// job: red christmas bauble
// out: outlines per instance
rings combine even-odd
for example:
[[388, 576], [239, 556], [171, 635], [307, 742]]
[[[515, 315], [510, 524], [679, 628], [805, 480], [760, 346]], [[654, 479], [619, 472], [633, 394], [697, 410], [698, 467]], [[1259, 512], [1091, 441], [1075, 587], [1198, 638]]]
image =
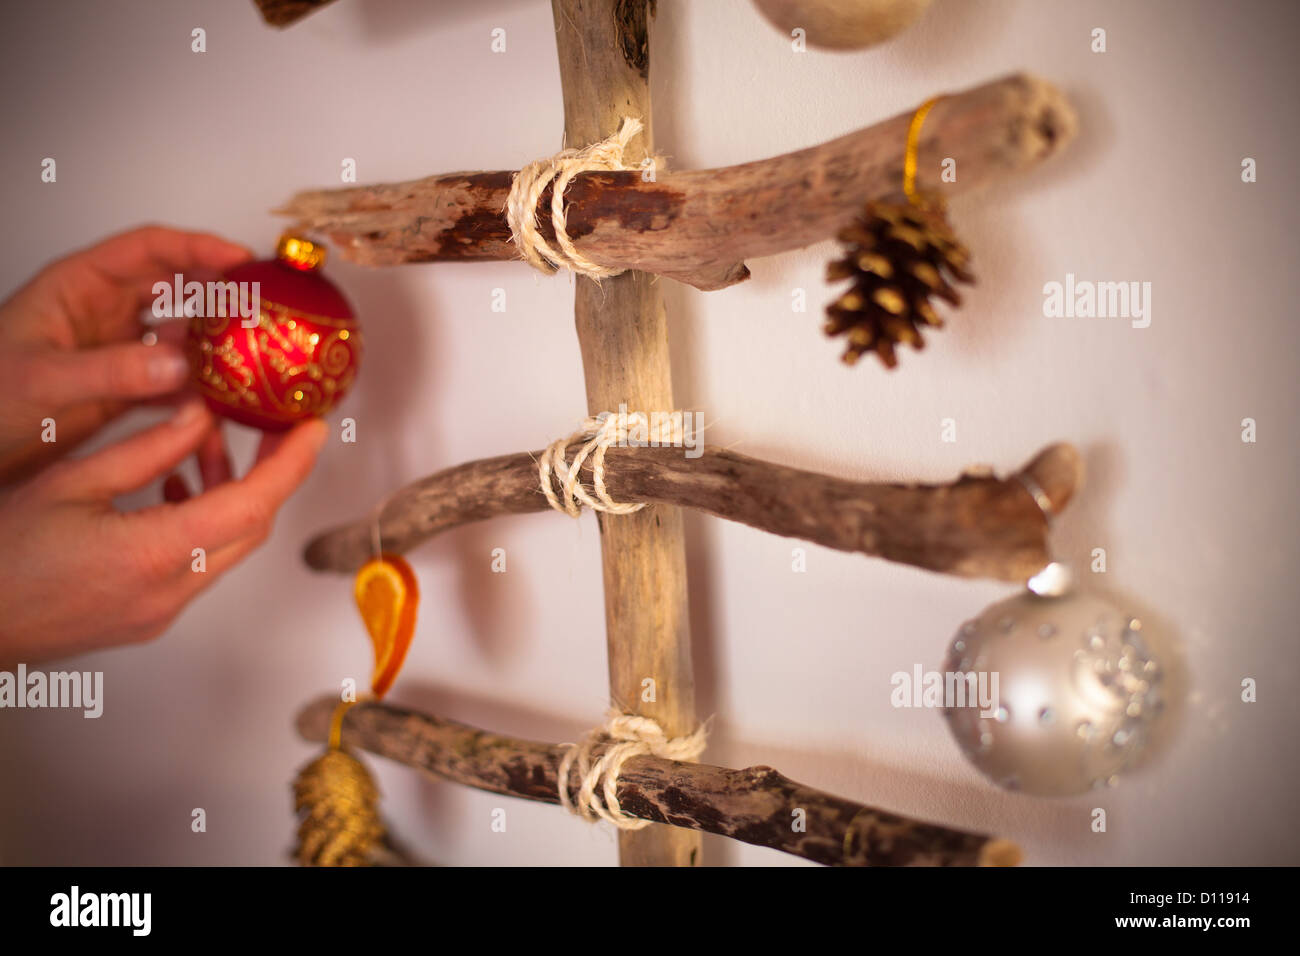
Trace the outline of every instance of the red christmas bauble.
[[233, 302], [236, 289], [240, 307], [205, 310], [230, 313], [225, 315], [196, 314], [189, 319], [187, 347], [199, 391], [215, 414], [266, 431], [282, 431], [302, 420], [327, 413], [349, 390], [357, 373], [362, 351], [362, 338], [357, 319], [344, 295], [318, 271], [326, 255], [324, 246], [287, 234], [278, 243], [276, 259], [237, 265], [222, 276], [227, 300]]

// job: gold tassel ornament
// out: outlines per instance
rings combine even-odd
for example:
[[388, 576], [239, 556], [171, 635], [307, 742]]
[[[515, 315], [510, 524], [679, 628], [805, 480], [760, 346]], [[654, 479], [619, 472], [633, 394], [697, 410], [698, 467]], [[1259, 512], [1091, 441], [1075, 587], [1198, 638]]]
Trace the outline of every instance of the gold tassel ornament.
[[373, 866], [373, 855], [385, 841], [385, 829], [378, 812], [379, 792], [368, 770], [360, 761], [344, 750], [331, 748], [300, 770], [294, 784], [294, 806], [299, 819], [298, 842], [293, 855], [302, 866]]
[[944, 324], [930, 301], [935, 296], [957, 306], [961, 300], [953, 284], [975, 282], [969, 270], [970, 252], [957, 238], [948, 221], [944, 204], [938, 197], [922, 197], [915, 189], [917, 143], [924, 118], [935, 100], [920, 107], [910, 123], [904, 159], [904, 203], [869, 201], [862, 216], [839, 233], [838, 239], [846, 245], [844, 257], [828, 264], [827, 281], [852, 280], [852, 285], [827, 308], [826, 334], [833, 336], [844, 334], [848, 340], [843, 360], [854, 365], [863, 354], [874, 351], [888, 369], [897, 367], [896, 345], [908, 344], [919, 350], [924, 344], [922, 328], [939, 328]]
[[294, 851], [295, 861], [304, 866], [367, 866], [376, 864], [376, 856], [386, 844], [386, 831], [379, 814], [379, 791], [371, 775], [363, 763], [340, 745], [342, 719], [352, 702], [344, 702], [337, 707], [332, 718], [329, 742], [325, 752], [300, 770], [293, 785], [294, 808], [299, 820], [297, 845]]

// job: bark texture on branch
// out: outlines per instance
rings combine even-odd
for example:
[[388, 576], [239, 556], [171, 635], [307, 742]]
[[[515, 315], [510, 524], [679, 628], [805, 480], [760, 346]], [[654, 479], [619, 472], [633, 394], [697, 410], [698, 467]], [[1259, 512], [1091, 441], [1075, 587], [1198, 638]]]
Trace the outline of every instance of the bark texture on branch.
[[268, 25], [283, 28], [293, 24], [332, 1], [333, 0], [254, 0], [264, 20]]
[[[1082, 461], [1072, 445], [1059, 444], [1047, 447], [1014, 476], [1004, 479], [971, 472], [952, 483], [927, 485], [856, 482], [773, 464], [721, 449], [706, 448], [700, 458], [687, 459], [681, 448], [609, 447], [605, 459], [607, 487], [615, 500], [684, 506], [787, 537], [795, 537], [838, 550], [859, 552], [939, 572], [1023, 582], [1049, 562], [1046, 519], [1019, 476], [1044, 490], [1053, 515], [1065, 508], [1081, 481]], [[403, 553], [438, 533], [463, 524], [497, 516], [549, 510], [538, 479], [537, 451], [466, 463], [420, 480], [393, 494], [378, 518], [385, 547]], [[363, 520], [322, 533], [306, 546], [305, 561], [316, 570], [352, 572], [372, 555], [371, 521]], [[566, 454], [570, 462], [581, 445], [573, 443]], [[655, 514], [659, 509], [648, 508], [636, 514]], [[583, 467], [590, 485], [590, 462]]]
[[[610, 698], [621, 711], [654, 718], [671, 738], [696, 730], [693, 671], [687, 606], [684, 533], [681, 511], [671, 503], [659, 503], [628, 515], [599, 515]], [[566, 142], [577, 144], [601, 140], [617, 130], [624, 116], [640, 117], [646, 130], [625, 154], [626, 165], [636, 165], [651, 148], [653, 127], [648, 79], [651, 0], [552, 0], [558, 58], [563, 91]], [[586, 277], [575, 278], [575, 322], [582, 355], [588, 405], [592, 414], [624, 403], [635, 408], [674, 409], [665, 310], [659, 285], [645, 272], [629, 271], [598, 284]], [[701, 841], [698, 832], [657, 826], [618, 833], [622, 865], [690, 866], [699, 863]], [[646, 681], [653, 681], [654, 694], [645, 695]]]
[[[832, 237], [859, 214], [867, 200], [901, 196], [902, 161], [910, 112], [809, 149], [732, 167], [684, 172], [657, 170], [655, 182], [645, 182], [639, 171], [587, 173], [577, 176], [566, 193], [569, 231], [579, 252], [599, 265], [665, 275], [705, 290], [720, 289], [749, 277], [744, 259], [784, 252]], [[518, 259], [503, 212], [513, 171], [452, 173], [410, 182], [300, 192], [277, 212], [294, 218], [297, 228], [328, 236], [343, 257], [366, 266], [448, 260]], [[1012, 175], [1056, 152], [1072, 137], [1076, 123], [1073, 107], [1053, 85], [1035, 77], [1019, 73], [947, 97], [934, 106], [924, 124], [919, 145], [917, 187], [954, 195]], [[641, 96], [624, 94], [609, 101], [609, 116], [640, 115], [649, 127], [649, 109]], [[582, 136], [570, 131], [569, 144], [584, 144], [606, 137], [618, 123], [589, 124]], [[541, 232], [552, 241], [549, 190], [539, 202]], [[940, 183], [941, 162], [949, 156], [957, 161], [957, 182]], [[647, 140], [633, 139], [633, 149], [643, 149]], [[566, 88], [566, 119], [573, 94]]]
[[[804, 786], [765, 766], [736, 770], [646, 756], [628, 759], [618, 779], [617, 794], [621, 807], [631, 815], [690, 831], [708, 832], [771, 848], [827, 865], [936, 865], [940, 866], [1015, 865], [1020, 859], [1019, 849], [1008, 841], [913, 820]], [[480, 790], [558, 804], [558, 770], [564, 747], [496, 735], [433, 716], [370, 701], [349, 708], [343, 720], [342, 743]], [[309, 704], [297, 716], [297, 731], [308, 741], [325, 741], [337, 697], [324, 697]], [[795, 810], [804, 810], [806, 827], [801, 833], [792, 826]], [[569, 787], [576, 794], [581, 779], [575, 766], [570, 772]]]

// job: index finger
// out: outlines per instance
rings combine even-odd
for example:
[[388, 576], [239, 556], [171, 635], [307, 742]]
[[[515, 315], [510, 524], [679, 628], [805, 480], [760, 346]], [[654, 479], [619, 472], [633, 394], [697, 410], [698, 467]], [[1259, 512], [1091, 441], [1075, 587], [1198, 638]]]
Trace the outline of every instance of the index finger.
[[113, 236], [49, 264], [13, 294], [5, 304], [24, 320], [42, 329], [51, 312], [61, 312], [75, 323], [80, 344], [103, 344], [139, 335], [138, 311], [158, 299], [154, 289], [159, 281], [173, 282], [176, 274], [207, 279], [251, 258], [252, 254], [240, 245], [210, 234], [186, 232], [159, 226], [146, 226]]
[[214, 234], [184, 231], [158, 225], [148, 225], [115, 235], [75, 253], [64, 261], [69, 264], [89, 266], [116, 283], [134, 285], [145, 280], [188, 270], [207, 270], [220, 272], [252, 257], [252, 253], [242, 246]]

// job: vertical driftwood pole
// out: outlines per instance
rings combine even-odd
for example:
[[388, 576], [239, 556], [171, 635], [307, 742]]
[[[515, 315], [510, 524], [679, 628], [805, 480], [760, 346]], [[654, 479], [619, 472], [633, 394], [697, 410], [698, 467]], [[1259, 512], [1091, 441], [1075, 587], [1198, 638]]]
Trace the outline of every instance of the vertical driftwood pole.
[[[694, 691], [687, 610], [682, 516], [679, 508], [655, 505], [629, 515], [600, 515], [611, 702], [620, 708], [656, 719], [672, 737], [695, 729]], [[648, 26], [653, 0], [552, 0], [564, 100], [566, 145], [579, 147], [611, 135], [626, 115], [641, 118], [646, 131], [632, 142], [624, 163], [634, 165], [653, 150], [648, 73]], [[628, 272], [598, 284], [582, 276], [576, 278], [575, 319], [584, 365], [589, 412], [616, 411], [623, 402], [629, 411], [666, 411], [674, 409], [664, 306], [658, 287], [649, 274]], [[656, 824], [644, 830], [620, 833], [621, 865], [697, 865], [700, 852], [700, 833]]]

